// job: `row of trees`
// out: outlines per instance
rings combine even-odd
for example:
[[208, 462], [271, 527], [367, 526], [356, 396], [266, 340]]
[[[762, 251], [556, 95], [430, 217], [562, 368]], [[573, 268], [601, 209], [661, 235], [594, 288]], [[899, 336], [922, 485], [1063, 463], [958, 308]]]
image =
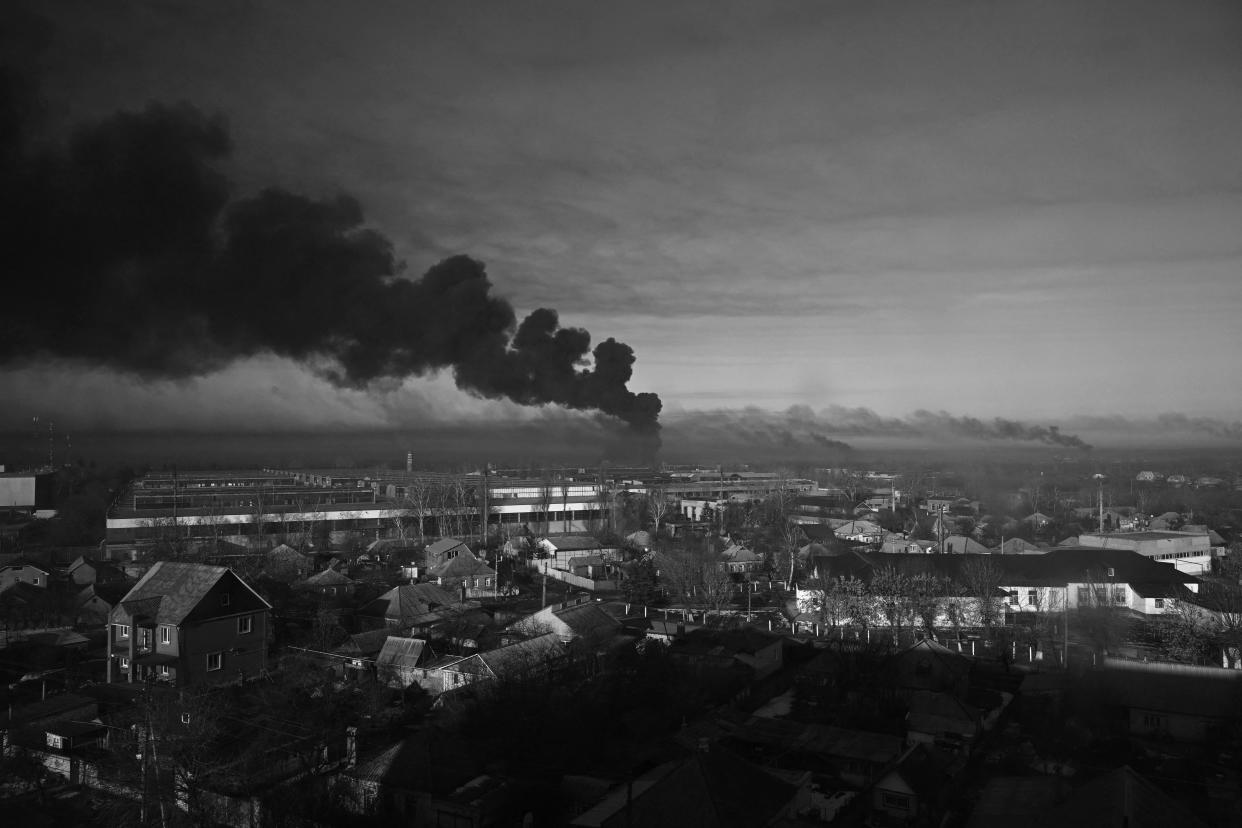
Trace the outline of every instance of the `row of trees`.
[[1003, 609], [998, 594], [1002, 577], [1000, 570], [986, 559], [968, 561], [961, 569], [961, 583], [950, 577], [932, 572], [907, 570], [897, 566], [886, 566], [875, 573], [869, 582], [850, 576], [808, 582], [801, 611], [814, 613], [827, 626], [870, 626], [880, 623], [899, 633], [904, 629], [921, 629], [930, 635], [947, 626], [958, 633], [965, 629], [982, 627], [990, 636], [1003, 618]]

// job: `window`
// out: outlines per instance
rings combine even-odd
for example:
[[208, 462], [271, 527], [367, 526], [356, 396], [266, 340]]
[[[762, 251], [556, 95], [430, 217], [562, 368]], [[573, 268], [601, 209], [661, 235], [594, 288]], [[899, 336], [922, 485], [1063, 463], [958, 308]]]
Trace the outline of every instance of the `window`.
[[186, 725], [190, 724], [191, 718], [190, 713], [182, 713], [180, 719], [182, 724], [186, 724]]
[[1114, 587], [1113, 592], [1113, 602], [1119, 604], [1123, 604], [1127, 603], [1127, 598], [1126, 587], [1122, 586]]
[[1019, 602], [1018, 597], [1018, 590], [1010, 590], [1008, 594], [1008, 602], [1010, 606], [1017, 606]]
[[161, 644], [170, 644], [171, 640], [171, 628], [165, 625], [160, 627]]
[[34, 576], [32, 581], [33, 585], [39, 585], [40, 583], [40, 577], [38, 576]]
[[1154, 605], [1156, 609], [1164, 609], [1164, 598], [1154, 598]]
[[247, 634], [252, 632], [253, 628], [253, 617], [248, 615], [246, 616], [238, 617], [238, 634]]
[[230, 594], [226, 592], [221, 594], [221, 606], [226, 607], [230, 606]]
[[214, 671], [222, 669], [222, 652], [216, 652], [207, 654], [207, 671]]
[[1165, 723], [1163, 716], [1152, 714], [1144, 714], [1143, 719], [1143, 724], [1145, 727], [1156, 728], [1163, 728]]
[[1038, 602], [1037, 590], [1033, 589], [1029, 589], [1027, 592], [1027, 602], [1028, 606], [1036, 606]]
[[128, 638], [130, 634], [130, 627], [127, 625], [117, 625], [118, 629], [118, 638]]
[[159, 666], [159, 672], [161, 676], [166, 677], [170, 677], [170, 670], [169, 666], [165, 664]]
[[1107, 576], [1111, 578], [1111, 577], [1115, 577], [1115, 571], [1113, 567], [1108, 567], [1107, 570]]
[[1090, 591], [1088, 587], [1081, 586], [1077, 588], [1077, 603], [1081, 606], [1085, 606], [1090, 604]]
[[149, 646], [150, 640], [150, 629], [142, 628], [140, 635], [140, 647], [145, 648]]
[[886, 791], [881, 791], [881, 803], [883, 807], [904, 810], [910, 810], [910, 797], [907, 795], [893, 793]]
[[130, 665], [129, 659], [126, 657], [122, 657], [120, 660], [120, 666], [122, 670], [128, 670]]

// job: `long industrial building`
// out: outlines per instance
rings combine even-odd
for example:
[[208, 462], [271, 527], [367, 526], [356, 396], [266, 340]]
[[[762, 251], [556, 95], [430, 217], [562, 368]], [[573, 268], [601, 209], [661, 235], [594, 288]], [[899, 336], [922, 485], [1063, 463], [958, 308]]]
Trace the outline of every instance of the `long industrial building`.
[[479, 535], [483, 513], [490, 526], [517, 533], [527, 527], [536, 534], [586, 532], [609, 520], [614, 489], [611, 484], [556, 478], [545, 480], [511, 479], [489, 475], [400, 472], [366, 469], [163, 472], [149, 474], [137, 480], [113, 504], [107, 516], [107, 542], [110, 547], [137, 546], [171, 540], [187, 543], [223, 540], [257, 549], [281, 542], [303, 543], [319, 547], [336, 545], [345, 537], [372, 539], [433, 537], [444, 534]]
[[225, 541], [251, 549], [264, 549], [282, 542], [324, 549], [381, 539], [417, 541], [440, 536], [480, 536], [485, 514], [489, 531], [513, 535], [529, 531], [538, 535], [585, 533], [611, 525], [620, 494], [655, 494], [675, 502], [693, 496], [728, 499], [761, 498], [776, 488], [803, 490], [815, 484], [762, 473], [723, 473], [715, 470], [663, 473], [646, 470], [614, 470], [562, 469], [537, 478], [495, 472], [456, 474], [412, 470], [407, 464], [407, 470], [367, 469], [265, 469], [157, 472], [139, 478], [112, 504], [107, 517], [107, 545], [115, 551], [172, 541], [186, 545]]

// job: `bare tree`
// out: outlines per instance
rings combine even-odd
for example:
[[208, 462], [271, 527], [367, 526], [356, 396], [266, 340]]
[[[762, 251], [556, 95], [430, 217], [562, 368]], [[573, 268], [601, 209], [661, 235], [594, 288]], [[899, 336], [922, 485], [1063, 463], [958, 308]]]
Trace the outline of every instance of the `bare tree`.
[[1201, 584], [1199, 594], [1194, 597], [1193, 604], [1185, 603], [1186, 610], [1198, 616], [1201, 626], [1219, 650], [1222, 664], [1233, 670], [1242, 664], [1242, 555], [1235, 553], [1220, 560], [1218, 576]]
[[911, 623], [914, 609], [912, 578], [895, 566], [887, 565], [874, 574], [870, 584], [870, 591], [880, 614], [894, 633], [894, 640], [898, 640], [902, 629]]
[[554, 498], [554, 485], [550, 476], [545, 471], [538, 493], [538, 503], [542, 525], [539, 533], [545, 536], [549, 534], [551, 521], [550, 514], [550, 508]]
[[1125, 584], [1117, 585], [1104, 571], [1092, 570], [1085, 574], [1074, 615], [1074, 627], [1090, 641], [1097, 652], [1106, 654], [1124, 640], [1129, 630], [1129, 623], [1124, 612], [1124, 595], [1119, 601], [1115, 590], [1125, 590]]
[[736, 587], [719, 553], [708, 547], [700, 549], [681, 549], [659, 556], [660, 577], [666, 582], [670, 591], [688, 603], [704, 605], [713, 612], [719, 612], [731, 599]]
[[870, 490], [870, 481], [865, 472], [858, 470], [846, 469], [835, 475], [832, 482], [845, 493], [849, 501], [849, 506], [852, 510], [858, 503], [862, 492]]
[[431, 516], [433, 511], [431, 487], [428, 481], [424, 478], [417, 478], [409, 481], [406, 485], [401, 503], [413, 518], [417, 531], [418, 540], [420, 544], [426, 544], [426, 535], [425, 526], [427, 518]]
[[864, 582], [852, 576], [841, 576], [831, 579], [825, 584], [819, 602], [818, 613], [823, 623], [833, 626], [841, 626], [851, 622], [867, 626], [869, 612], [867, 605], [868, 589]]
[[671, 508], [672, 504], [665, 486], [653, 483], [649, 488], [646, 497], [646, 503], [649, 515], [654, 525], [653, 536], [658, 535], [662, 521]]
[[961, 568], [962, 583], [971, 598], [976, 602], [975, 611], [978, 622], [991, 638], [1000, 617], [999, 591], [1003, 577], [1001, 570], [986, 556], [972, 556]]
[[921, 572], [910, 577], [911, 597], [914, 616], [928, 636], [934, 637], [937, 622], [946, 609], [950, 593], [951, 580], [945, 577], [931, 572]]

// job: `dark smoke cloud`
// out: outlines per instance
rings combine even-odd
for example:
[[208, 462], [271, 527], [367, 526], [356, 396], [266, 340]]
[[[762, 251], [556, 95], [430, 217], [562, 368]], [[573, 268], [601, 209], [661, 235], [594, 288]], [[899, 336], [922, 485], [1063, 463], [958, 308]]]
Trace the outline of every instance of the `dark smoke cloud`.
[[1166, 412], [1151, 418], [1133, 419], [1118, 415], [1108, 416], [1080, 416], [1074, 419], [1075, 426], [1081, 430], [1100, 435], [1100, 439], [1106, 440], [1127, 439], [1145, 441], [1154, 439], [1166, 442], [1174, 438], [1211, 438], [1215, 441], [1242, 441], [1242, 421], [1229, 421], [1215, 418], [1189, 415], [1178, 412]]
[[1001, 418], [987, 420], [954, 416], [944, 412], [917, 411], [905, 418], [883, 417], [866, 408], [831, 407], [817, 413], [807, 406], [796, 405], [783, 412], [769, 412], [750, 408], [739, 412], [715, 411], [705, 415], [741, 431], [766, 430], [769, 434], [782, 428], [804, 434], [820, 444], [832, 437], [887, 437], [900, 438], [955, 437], [972, 440], [1030, 442], [1088, 450], [1092, 448], [1077, 436], [1061, 433], [1058, 427], [1031, 425]]
[[8, 278], [0, 313], [0, 363], [50, 356], [152, 379], [171, 379], [205, 375], [241, 358], [269, 352], [308, 364], [341, 386], [359, 387], [450, 368], [460, 388], [482, 396], [604, 412], [647, 434], [657, 432], [661, 402], [655, 394], [630, 392], [634, 351], [610, 338], [593, 347], [588, 331], [560, 326], [556, 310], [538, 309], [519, 323], [510, 303], [494, 295], [483, 264], [466, 256], [448, 257], [417, 279], [405, 278], [388, 239], [365, 227], [361, 206], [348, 196], [320, 201], [273, 188], [237, 201], [220, 169], [231, 149], [226, 125], [188, 105], [154, 105], [79, 127], [63, 144], [38, 143], [32, 130], [30, 97], [15, 71], [0, 73], [0, 182]]
[[1056, 426], [1029, 425], [1016, 421], [998, 418], [986, 421], [970, 417], [956, 417], [943, 412], [933, 412], [919, 409], [908, 419], [915, 429], [924, 433], [946, 433], [970, 439], [1033, 442], [1079, 449], [1088, 450], [1092, 447], [1074, 435], [1062, 434]]
[[1230, 440], [1242, 440], [1242, 421], [1228, 422], [1212, 418], [1202, 417], [1194, 417], [1179, 413], [1163, 413], [1156, 418], [1156, 423], [1162, 430], [1195, 434], [1200, 434]]

